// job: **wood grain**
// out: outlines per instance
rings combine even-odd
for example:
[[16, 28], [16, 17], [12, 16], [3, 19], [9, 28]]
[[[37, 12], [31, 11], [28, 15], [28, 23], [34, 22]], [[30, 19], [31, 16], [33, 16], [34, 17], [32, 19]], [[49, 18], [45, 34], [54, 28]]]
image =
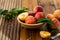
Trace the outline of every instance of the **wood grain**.
[[[17, 16], [11, 20], [7, 20], [3, 18], [2, 17], [1, 15], [0, 20], [0, 40], [51, 40], [49, 39], [42, 39], [39, 34], [40, 30], [41, 29], [29, 29], [23, 28], [22, 29], [21, 24], [19, 24], [16, 18]], [[53, 14], [53, 13], [56, 9], [60, 9], [60, 0], [0, 0], [0, 9], [4, 9], [11, 10], [13, 8], [18, 8], [25, 7], [29, 8], [29, 11], [33, 11], [33, 8], [38, 5], [42, 6], [43, 8], [44, 14], [46, 15], [50, 13]], [[56, 40], [60, 40], [60, 39], [56, 38], [58, 39], [54, 39]], [[53, 3], [54, 6], [50, 5]]]
[[[4, 18], [0, 17], [2, 18], [1, 22], [2, 20], [0, 27], [0, 40], [19, 40], [20, 38], [19, 33], [20, 27], [18, 23], [16, 18], [11, 19], [13, 20], [8, 20]], [[20, 8], [21, 6], [21, 1], [19, 0], [0, 0], [0, 9], [4, 9], [11, 10], [13, 8]], [[16, 15], [16, 17], [17, 17], [17, 16]]]

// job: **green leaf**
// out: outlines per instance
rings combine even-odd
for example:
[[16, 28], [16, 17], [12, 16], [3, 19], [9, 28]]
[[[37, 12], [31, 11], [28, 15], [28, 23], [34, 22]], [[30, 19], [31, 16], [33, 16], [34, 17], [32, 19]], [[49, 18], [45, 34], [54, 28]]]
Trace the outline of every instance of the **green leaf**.
[[5, 15], [5, 18], [8, 19], [12, 19], [13, 17], [13, 15]]
[[8, 10], [6, 10], [0, 9], [0, 15], [3, 15], [1, 14], [6, 15], [8, 12]]
[[18, 13], [17, 9], [16, 11], [17, 8], [13, 8], [10, 12], [12, 15], [13, 13], [13, 15]]
[[3, 10], [1, 8], [0, 10], [0, 14], [1, 14]]
[[44, 18], [42, 18], [36, 21], [37, 23], [44, 22], [48, 22], [48, 19]]
[[25, 12], [29, 9], [27, 8], [14, 8], [10, 11], [12, 14], [13, 15], [18, 14], [24, 12]]
[[2, 13], [3, 15], [7, 15], [9, 13], [8, 10], [4, 10]]
[[36, 23], [42, 23], [40, 22], [46, 23], [50, 25], [54, 25], [54, 24], [50, 19], [46, 18], [42, 18], [38, 20], [37, 19]]
[[0, 15], [4, 14], [2, 12], [5, 10], [1, 9], [0, 10]]
[[24, 8], [26, 7], [22, 8], [14, 8], [11, 10], [10, 11], [6, 10], [0, 9], [0, 15], [5, 15], [3, 16], [7, 19], [11, 19], [15, 16], [13, 15], [16, 15], [20, 13], [28, 11], [28, 8]]
[[47, 24], [51, 25], [55, 25], [54, 24], [53, 22], [49, 20], [47, 23]]

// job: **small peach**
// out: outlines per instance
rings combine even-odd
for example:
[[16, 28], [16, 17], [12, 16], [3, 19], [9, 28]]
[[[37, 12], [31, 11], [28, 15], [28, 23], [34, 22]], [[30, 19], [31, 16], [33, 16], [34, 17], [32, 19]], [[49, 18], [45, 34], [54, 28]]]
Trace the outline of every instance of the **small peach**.
[[60, 10], [56, 10], [53, 14], [56, 18], [60, 19]]
[[53, 18], [52, 21], [55, 25], [57, 27], [59, 27], [59, 20], [57, 18]]
[[37, 20], [43, 17], [44, 17], [43, 12], [37, 12], [35, 15], [35, 17]]
[[49, 38], [51, 35], [51, 33], [47, 31], [40, 31], [40, 36], [43, 38]]
[[35, 22], [35, 18], [32, 16], [28, 16], [25, 21], [25, 23], [30, 24], [36, 23]]
[[47, 14], [46, 18], [52, 19], [55, 18], [53, 14]]
[[36, 6], [35, 8], [34, 6], [34, 11], [35, 13], [39, 12], [43, 12], [43, 10], [42, 6]]

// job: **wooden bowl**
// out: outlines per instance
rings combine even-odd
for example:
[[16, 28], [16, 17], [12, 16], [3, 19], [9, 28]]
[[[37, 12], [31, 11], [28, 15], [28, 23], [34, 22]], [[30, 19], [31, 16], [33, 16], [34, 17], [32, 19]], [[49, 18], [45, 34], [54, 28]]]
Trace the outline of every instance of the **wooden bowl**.
[[42, 26], [43, 24], [44, 23], [32, 24], [27, 24], [23, 22], [20, 20], [19, 19], [17, 16], [17, 20], [21, 25], [21, 27], [30, 28], [38, 28]]

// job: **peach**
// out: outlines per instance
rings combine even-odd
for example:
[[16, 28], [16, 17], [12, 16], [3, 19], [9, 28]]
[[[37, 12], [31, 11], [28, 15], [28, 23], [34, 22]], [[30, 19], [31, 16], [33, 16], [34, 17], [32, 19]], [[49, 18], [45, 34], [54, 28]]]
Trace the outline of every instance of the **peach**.
[[23, 12], [25, 13], [22, 13], [18, 15], [19, 20], [24, 21], [25, 21], [25, 20], [28, 16], [28, 12]]
[[40, 31], [40, 36], [43, 38], [49, 38], [51, 35], [51, 33], [47, 31]]
[[53, 14], [56, 18], [60, 19], [60, 10], [56, 10]]
[[59, 20], [57, 18], [53, 18], [52, 21], [56, 27], [59, 27]]
[[28, 16], [25, 21], [25, 23], [30, 24], [36, 23], [35, 22], [35, 18], [32, 16]]
[[53, 14], [47, 14], [46, 18], [52, 19], [55, 18]]
[[35, 17], [37, 20], [43, 17], [44, 17], [43, 12], [37, 12], [35, 15]]
[[43, 12], [43, 10], [42, 6], [36, 6], [35, 8], [34, 6], [34, 11], [35, 13], [39, 12]]

